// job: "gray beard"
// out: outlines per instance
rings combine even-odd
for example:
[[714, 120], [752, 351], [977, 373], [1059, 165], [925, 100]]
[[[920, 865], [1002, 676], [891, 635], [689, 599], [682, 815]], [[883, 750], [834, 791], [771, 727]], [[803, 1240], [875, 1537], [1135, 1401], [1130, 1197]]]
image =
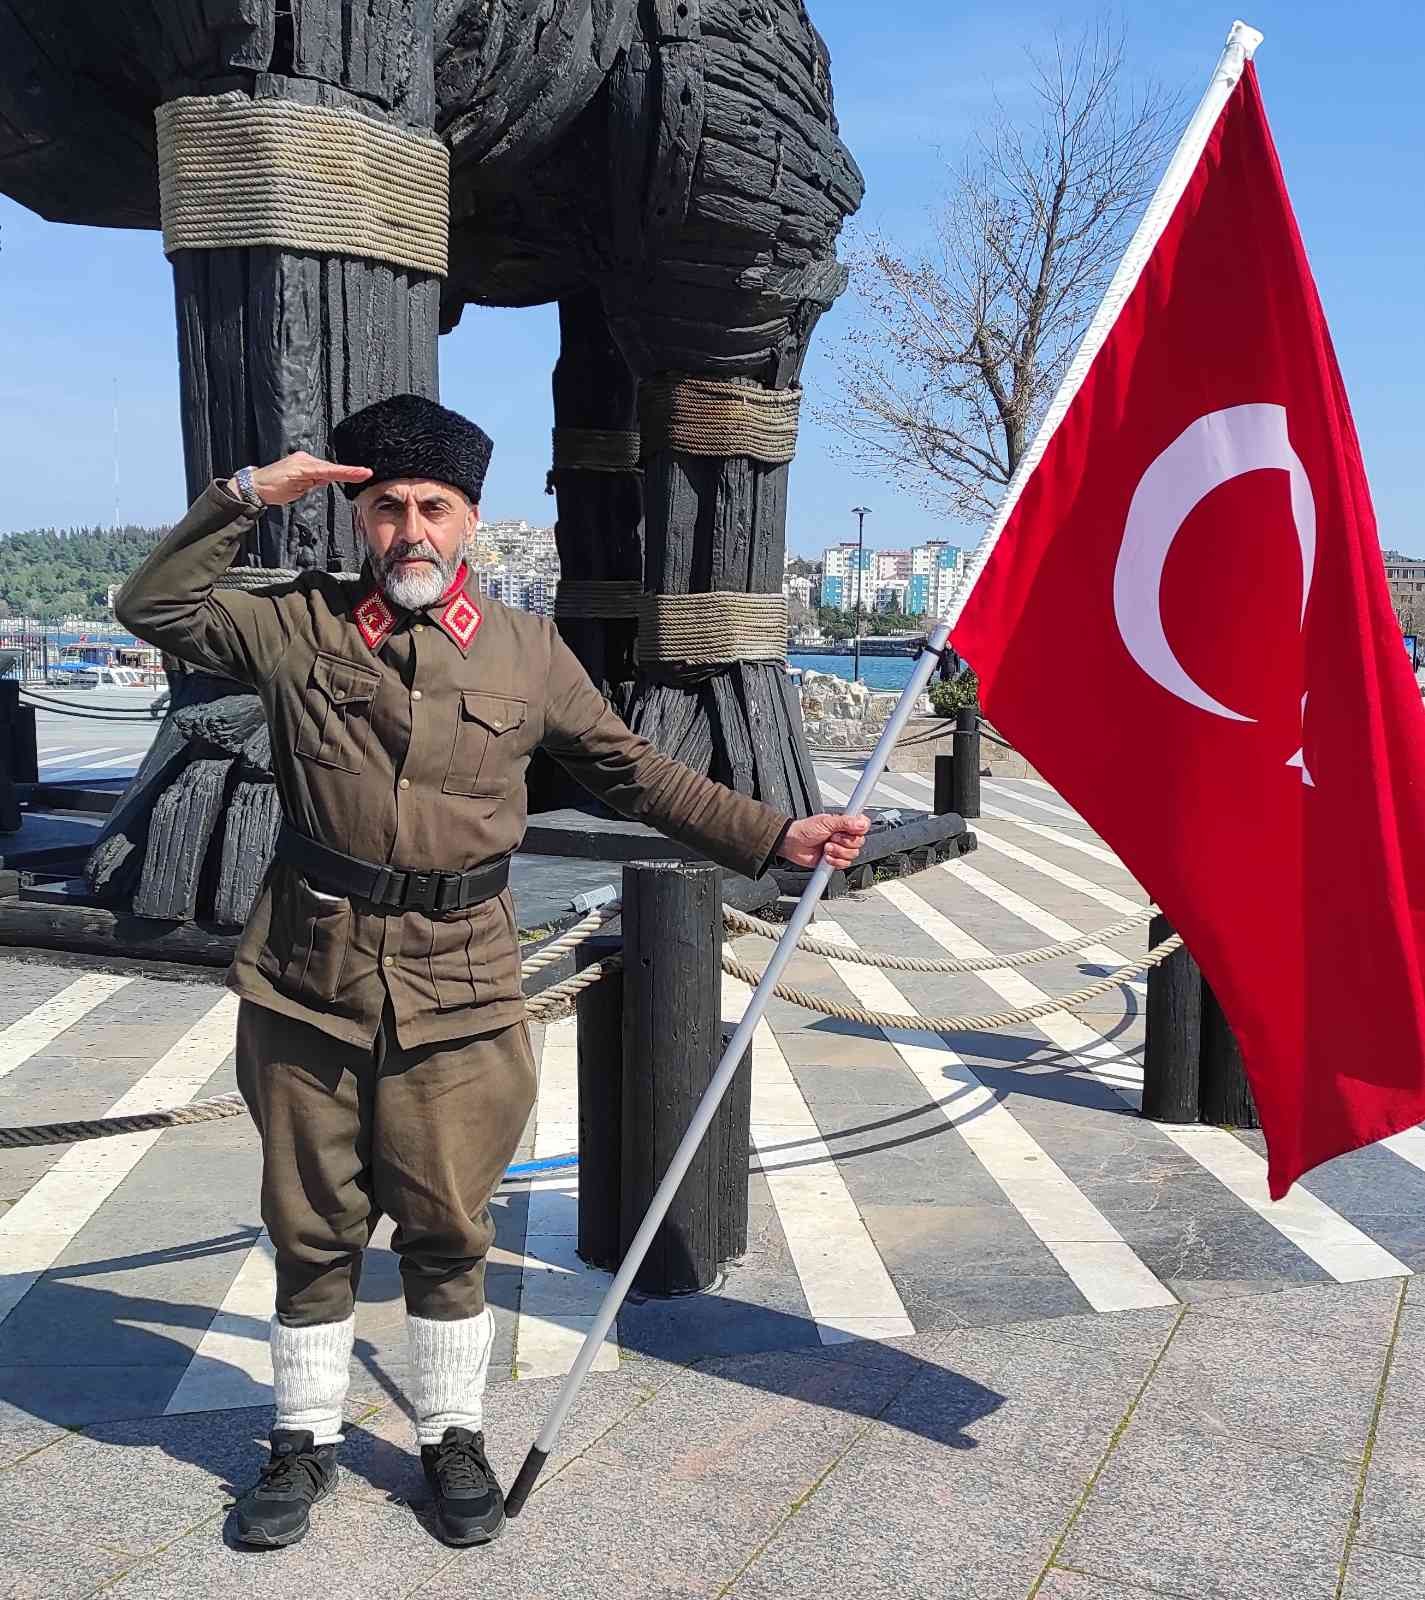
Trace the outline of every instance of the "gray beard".
[[408, 610], [424, 609], [436, 603], [445, 592], [454, 576], [454, 571], [447, 573], [442, 568], [431, 566], [414, 571], [387, 574], [382, 580], [385, 595], [397, 605]]
[[[377, 577], [384, 594], [398, 606], [408, 610], [425, 609], [440, 600], [452, 583], [464, 556], [463, 549], [448, 561], [442, 559], [429, 543], [413, 546], [403, 545], [393, 548], [377, 566]], [[428, 558], [431, 564], [408, 573], [395, 568], [396, 556], [418, 554]]]

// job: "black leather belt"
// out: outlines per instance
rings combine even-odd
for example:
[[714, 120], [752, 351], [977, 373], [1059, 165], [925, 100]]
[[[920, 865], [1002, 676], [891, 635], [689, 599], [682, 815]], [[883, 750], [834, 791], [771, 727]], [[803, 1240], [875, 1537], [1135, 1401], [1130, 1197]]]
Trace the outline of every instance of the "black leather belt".
[[428, 915], [467, 908], [498, 896], [508, 885], [510, 858], [503, 857], [464, 872], [406, 870], [353, 857], [309, 838], [284, 820], [280, 827], [275, 850], [276, 859], [299, 869], [321, 889], [370, 901], [386, 910], [420, 910]]

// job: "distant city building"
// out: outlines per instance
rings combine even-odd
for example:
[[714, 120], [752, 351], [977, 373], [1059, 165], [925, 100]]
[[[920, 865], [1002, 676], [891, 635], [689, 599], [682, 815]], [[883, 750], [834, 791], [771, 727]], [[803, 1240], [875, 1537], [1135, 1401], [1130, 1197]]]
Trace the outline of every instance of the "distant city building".
[[819, 583], [813, 577], [788, 574], [783, 579], [783, 593], [789, 602], [810, 608], [815, 605], [819, 590]]
[[1419, 613], [1425, 621], [1425, 559], [1407, 556], [1395, 550], [1385, 550], [1383, 554], [1385, 573], [1393, 604], [1400, 615]]
[[[939, 539], [907, 549], [863, 551], [861, 564], [864, 609], [898, 609], [909, 615], [939, 614], [944, 611], [965, 563], [962, 549]], [[820, 605], [846, 612], [856, 608], [857, 544], [842, 543], [824, 550]]]
[[535, 527], [522, 519], [483, 523], [477, 531], [474, 554], [478, 592], [514, 608], [551, 617], [561, 573], [553, 527]]

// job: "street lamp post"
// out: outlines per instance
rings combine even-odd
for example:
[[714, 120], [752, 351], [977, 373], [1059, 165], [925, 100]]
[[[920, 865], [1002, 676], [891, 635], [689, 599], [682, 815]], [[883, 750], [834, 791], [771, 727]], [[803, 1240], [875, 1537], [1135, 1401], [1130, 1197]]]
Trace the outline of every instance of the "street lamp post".
[[860, 506], [851, 509], [858, 518], [858, 539], [857, 580], [855, 608], [854, 657], [853, 681], [859, 681], [862, 607], [862, 589], [864, 562], [864, 517], [870, 513], [871, 508]]

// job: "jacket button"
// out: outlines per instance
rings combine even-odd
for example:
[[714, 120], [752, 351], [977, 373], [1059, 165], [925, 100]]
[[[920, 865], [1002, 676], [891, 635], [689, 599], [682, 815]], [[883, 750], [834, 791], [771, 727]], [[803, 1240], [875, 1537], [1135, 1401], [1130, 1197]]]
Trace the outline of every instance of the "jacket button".
[[395, 958], [387, 955], [383, 960], [383, 965], [387, 968], [392, 968], [395, 964]]
[[410, 779], [403, 777], [399, 781], [399, 788], [402, 790], [407, 790], [410, 786]]
[[420, 701], [422, 698], [422, 691], [413, 688], [411, 696], [413, 701]]
[[413, 631], [417, 633], [422, 632], [424, 627], [424, 624], [418, 622], [413, 625]]
[[492, 727], [497, 730], [501, 729], [503, 726], [502, 720], [497, 719], [492, 720]]

